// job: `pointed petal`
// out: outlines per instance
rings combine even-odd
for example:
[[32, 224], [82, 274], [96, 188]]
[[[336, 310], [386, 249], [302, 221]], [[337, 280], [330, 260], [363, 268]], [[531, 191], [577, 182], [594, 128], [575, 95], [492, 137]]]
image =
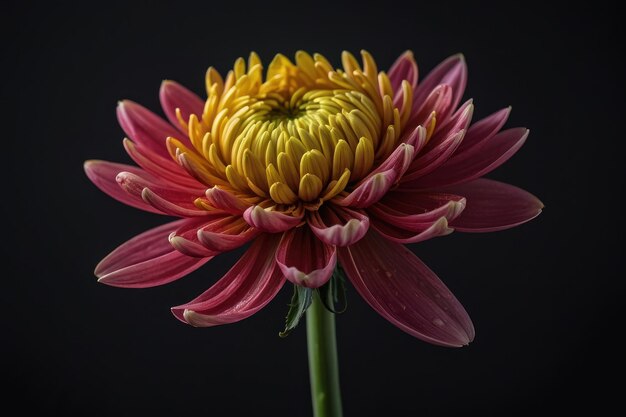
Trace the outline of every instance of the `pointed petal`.
[[330, 205], [332, 207], [324, 206], [310, 214], [307, 220], [308, 224], [315, 236], [328, 245], [345, 246], [351, 245], [362, 238], [366, 234], [369, 227], [369, 217], [362, 211]]
[[418, 66], [411, 51], [406, 51], [397, 59], [388, 71], [388, 76], [393, 90], [396, 95], [401, 92], [401, 84], [403, 80], [407, 80], [414, 89], [417, 85], [418, 79]]
[[97, 187], [111, 197], [127, 205], [150, 212], [162, 214], [159, 210], [146, 203], [142, 200], [130, 195], [121, 188], [116, 180], [118, 173], [125, 171], [132, 172], [139, 175], [148, 175], [142, 170], [133, 166], [98, 160], [89, 160], [84, 163], [84, 169], [87, 176]]
[[169, 223], [147, 231], [131, 239], [117, 248], [102, 260], [96, 268], [95, 275], [99, 278], [99, 282], [114, 286], [132, 288], [141, 288], [161, 285], [177, 279], [197, 269], [212, 258], [192, 258], [184, 255], [171, 246], [168, 240], [170, 234], [190, 221], [186, 219]]
[[172, 308], [172, 313], [180, 320], [198, 327], [206, 327], [236, 322], [251, 316], [262, 308], [273, 299], [286, 281], [274, 260], [274, 253], [278, 244], [279, 236], [273, 235], [264, 235], [257, 239], [239, 261], [212, 287], [194, 300], [186, 304]]
[[452, 89], [453, 94], [450, 108], [454, 109], [457, 107], [463, 95], [467, 81], [467, 68], [465, 60], [462, 54], [458, 54], [450, 57], [441, 63], [427, 75], [423, 81], [419, 84], [414, 93], [413, 98], [413, 103], [422, 103], [435, 87], [442, 84], [448, 84]]
[[519, 150], [524, 143], [529, 133], [528, 129], [522, 128], [514, 128], [500, 132], [480, 147], [475, 147], [441, 165], [436, 171], [412, 181], [407, 181], [402, 184], [402, 189], [421, 189], [438, 187], [467, 182], [487, 174], [505, 162]]
[[158, 116], [142, 106], [129, 100], [124, 100], [119, 103], [117, 109], [117, 115], [119, 123], [126, 134], [135, 142], [151, 150], [157, 154], [165, 158], [170, 158], [166, 146], [166, 138], [170, 136], [179, 138], [184, 141], [189, 142], [186, 136], [180, 134], [175, 128]]
[[507, 229], [524, 223], [538, 216], [542, 211], [543, 203], [533, 195], [517, 187], [489, 179], [482, 178], [470, 182], [450, 187], [444, 188], [443, 191], [464, 196], [467, 200], [467, 206], [464, 212], [450, 224], [459, 231], [470, 232], [489, 232]]
[[417, 107], [412, 110], [412, 113], [407, 123], [407, 127], [410, 128], [420, 125], [426, 126], [426, 122], [434, 112], [438, 125], [446, 122], [449, 114], [454, 110], [453, 101], [453, 90], [449, 85], [443, 84], [435, 87], [425, 99], [423, 102], [416, 102], [415, 100], [413, 105]]
[[332, 200], [337, 205], [346, 207], [363, 208], [367, 207], [375, 203], [383, 197], [387, 192], [402, 176], [413, 160], [414, 152], [413, 146], [403, 143], [398, 146], [385, 162], [384, 162], [376, 169], [356, 186], [356, 188], [343, 198], [337, 197]]
[[500, 110], [472, 124], [467, 131], [463, 141], [455, 153], [454, 158], [458, 157], [459, 155], [476, 147], [482, 146], [496, 134], [497, 134], [507, 121], [511, 111], [511, 106]]
[[305, 287], [312, 288], [317, 288], [323, 285], [330, 279], [336, 264], [336, 247], [328, 245], [317, 239], [307, 225], [299, 228], [292, 229], [284, 233], [276, 253], [276, 262], [287, 279], [295, 284]]
[[453, 133], [437, 146], [424, 153], [413, 160], [411, 165], [401, 179], [402, 183], [411, 182], [427, 174], [436, 170], [446, 162], [454, 153], [462, 141], [465, 134], [465, 130], [461, 130]]
[[415, 337], [434, 344], [452, 347], [465, 346], [474, 339], [474, 327], [465, 309], [434, 273], [423, 262], [404, 246], [391, 243], [370, 232], [360, 241], [351, 247], [339, 249], [339, 260], [344, 270], [357, 290], [373, 309], [399, 328]]
[[181, 217], [205, 216], [208, 211], [199, 209], [195, 206], [194, 202], [198, 195], [204, 194], [204, 189], [189, 190], [177, 187], [172, 184], [165, 186], [159, 184], [146, 178], [129, 172], [122, 172], [117, 175], [116, 180], [120, 187], [128, 193], [136, 198], [144, 201], [165, 214]]
[[188, 121], [191, 114], [194, 114], [201, 118], [204, 107], [204, 101], [194, 93], [178, 83], [170, 80], [164, 80], [161, 85], [159, 96], [162, 107], [171, 124], [186, 134], [186, 129], [180, 123], [176, 114], [176, 109], [179, 107], [183, 121]]
[[225, 190], [217, 186], [215, 186], [206, 190], [206, 195], [207, 199], [212, 206], [218, 209], [225, 211], [234, 215], [242, 214], [250, 205], [230, 191]]
[[392, 242], [408, 244], [409, 243], [418, 243], [433, 238], [447, 235], [455, 231], [448, 226], [448, 221], [444, 215], [435, 221], [420, 223], [413, 223], [408, 227], [399, 227], [375, 217], [371, 218], [371, 228], [377, 232], [386, 239]]
[[462, 196], [446, 193], [420, 192], [400, 192], [394, 191], [387, 194], [381, 201], [366, 210], [372, 217], [408, 231], [423, 231], [426, 225], [430, 225], [441, 217], [445, 217], [449, 222], [458, 217], [466, 206], [466, 200]]
[[235, 216], [228, 214], [223, 220], [213, 221], [209, 223], [197, 232], [197, 236], [200, 243], [210, 250], [219, 252], [223, 252], [231, 250], [241, 246], [258, 236], [262, 232], [252, 227], [240, 216]]
[[203, 185], [194, 178], [189, 175], [183, 168], [172, 159], [162, 157], [149, 149], [135, 143], [128, 139], [124, 139], [123, 145], [129, 156], [141, 167], [147, 172], [168, 182], [187, 188], [201, 188]]
[[252, 226], [264, 232], [273, 233], [282, 232], [297, 226], [302, 220], [303, 214], [296, 216], [289, 215], [282, 212], [268, 209], [265, 209], [258, 205], [247, 208], [243, 215], [246, 222]]

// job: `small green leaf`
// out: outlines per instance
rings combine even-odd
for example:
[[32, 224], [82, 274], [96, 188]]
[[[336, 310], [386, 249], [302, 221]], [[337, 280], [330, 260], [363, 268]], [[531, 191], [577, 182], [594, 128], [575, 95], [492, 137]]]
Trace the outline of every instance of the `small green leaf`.
[[286, 323], [284, 331], [279, 332], [279, 336], [284, 338], [297, 326], [300, 320], [312, 302], [312, 289], [300, 286], [294, 284], [294, 291], [286, 318]]
[[329, 311], [336, 314], [340, 314], [346, 311], [347, 307], [347, 303], [345, 283], [345, 273], [342, 269], [338, 263], [330, 280], [326, 284], [319, 288], [320, 297], [325, 308]]

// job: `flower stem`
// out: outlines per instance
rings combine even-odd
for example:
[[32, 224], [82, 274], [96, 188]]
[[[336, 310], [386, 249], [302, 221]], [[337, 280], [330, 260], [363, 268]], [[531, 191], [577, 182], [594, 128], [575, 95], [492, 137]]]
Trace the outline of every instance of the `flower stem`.
[[342, 412], [335, 329], [335, 315], [327, 310], [322, 303], [318, 291], [313, 291], [313, 302], [308, 309], [306, 315], [309, 365], [311, 392], [314, 417], [342, 417]]

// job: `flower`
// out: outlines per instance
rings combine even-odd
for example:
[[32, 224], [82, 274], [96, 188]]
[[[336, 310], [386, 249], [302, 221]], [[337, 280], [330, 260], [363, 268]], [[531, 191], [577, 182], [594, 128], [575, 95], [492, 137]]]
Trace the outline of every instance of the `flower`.
[[317, 288], [328, 282], [338, 261], [360, 295], [380, 314], [408, 334], [435, 344], [450, 346], [466, 345], [474, 338], [474, 328], [464, 308], [432, 271], [403, 245], [449, 234], [453, 231], [484, 232], [505, 229], [535, 218], [543, 206], [537, 198], [519, 188], [482, 177], [505, 162], [524, 144], [529, 132], [524, 127], [501, 130], [511, 110], [507, 107], [471, 125], [473, 106], [471, 99], [459, 106], [468, 76], [463, 55], [450, 56], [418, 84], [418, 68], [411, 52], [402, 54], [387, 72], [379, 72], [372, 55], [362, 50], [362, 65], [351, 53], [342, 53], [342, 69], [334, 69], [324, 56], [298, 51], [294, 62], [279, 53], [271, 62], [264, 77], [260, 58], [253, 52], [247, 61], [239, 57], [225, 79], [212, 67], [206, 72], [207, 101], [171, 80], [162, 82], [160, 101], [170, 123], [132, 101], [122, 101], [117, 108], [118, 121], [130, 139], [124, 139], [125, 150], [140, 167], [95, 160], [85, 162], [85, 172], [97, 187], [117, 200], [137, 208], [180, 218], [134, 237], [103, 259], [94, 271], [100, 282], [119, 287], [148, 287], [171, 282], [202, 266], [216, 255], [251, 242], [251, 246], [227, 274], [194, 301], [171, 309], [177, 318], [194, 326], [210, 326], [235, 322], [250, 316], [269, 303], [287, 280], [300, 287]]

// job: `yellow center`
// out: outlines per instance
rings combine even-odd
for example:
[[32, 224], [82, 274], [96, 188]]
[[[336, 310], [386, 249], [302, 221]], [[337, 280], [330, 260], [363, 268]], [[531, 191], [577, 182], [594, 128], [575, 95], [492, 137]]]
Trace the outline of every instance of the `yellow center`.
[[[216, 185], [252, 202], [287, 209], [302, 208], [315, 210], [325, 201], [339, 194], [364, 177], [396, 147], [411, 110], [411, 87], [405, 80], [402, 84], [402, 97], [396, 108], [390, 81], [384, 72], [379, 72], [373, 59], [366, 51], [362, 51], [363, 67], [347, 51], [342, 54], [343, 70], [335, 70], [323, 56], [299, 51], [296, 55], [295, 64], [283, 55], [277, 55], [269, 66], [264, 81], [260, 59], [255, 53], [251, 54], [247, 64], [239, 58], [225, 80], [211, 67], [207, 72], [206, 82], [208, 97], [202, 115], [191, 115], [186, 122], [177, 110], [180, 122], [187, 130], [194, 149], [190, 149], [175, 138], [167, 138], [171, 156], [207, 187]], [[195, 202], [199, 207], [207, 207], [201, 198]]]

